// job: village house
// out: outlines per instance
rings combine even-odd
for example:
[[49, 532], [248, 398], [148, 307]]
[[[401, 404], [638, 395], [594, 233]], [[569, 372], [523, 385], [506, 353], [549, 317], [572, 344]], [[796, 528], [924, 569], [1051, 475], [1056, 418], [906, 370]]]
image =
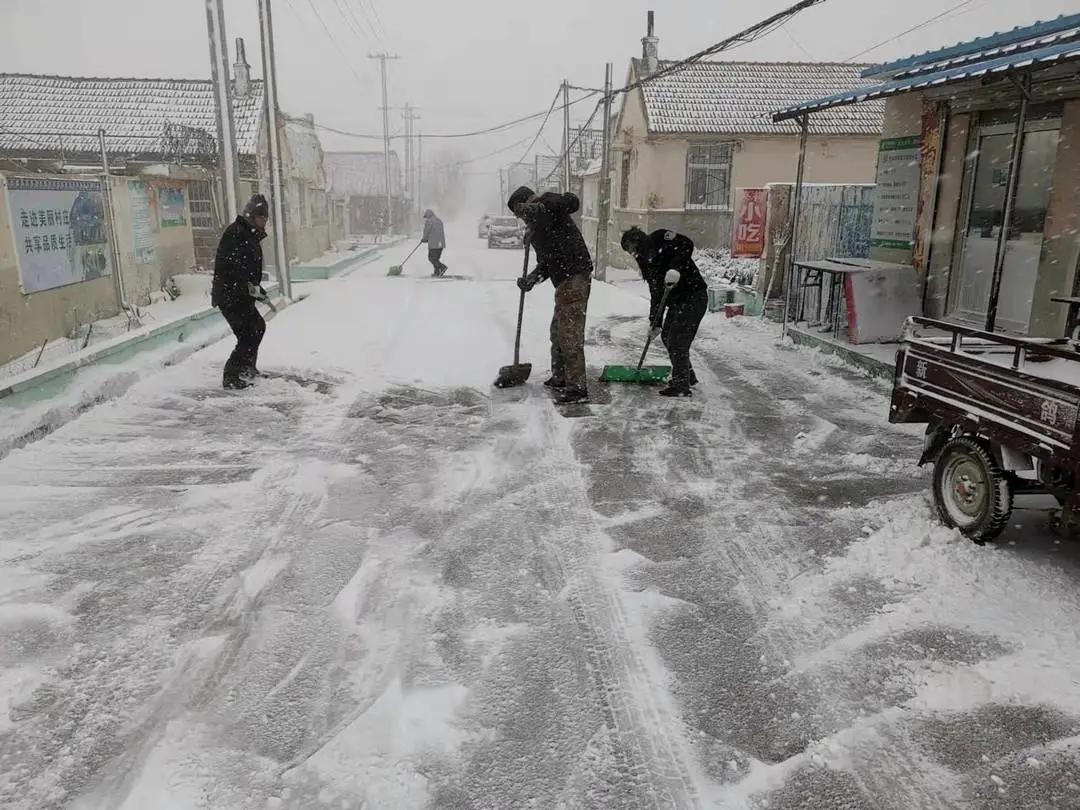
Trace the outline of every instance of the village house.
[[914, 267], [923, 287], [922, 313], [983, 329], [1039, 337], [1062, 337], [1070, 307], [1053, 299], [1077, 295], [1080, 241], [1080, 14], [980, 38], [868, 69], [848, 89], [787, 107], [774, 115], [779, 125], [793, 125], [805, 118], [812, 133], [822, 120], [886, 103], [881, 174], [874, 216], [872, 259]]
[[[332, 200], [343, 208], [346, 232], [350, 235], [378, 236], [385, 234], [387, 210], [385, 155], [383, 151], [326, 152], [324, 160], [328, 181], [328, 191]], [[409, 203], [404, 196], [401, 162], [396, 152], [390, 151], [390, 193], [393, 222], [398, 225], [409, 221]]]
[[[774, 122], [771, 115], [778, 107], [818, 93], [823, 95], [859, 84], [862, 66], [848, 64], [703, 61], [664, 75], [671, 63], [658, 59], [659, 41], [653, 34], [651, 17], [641, 59], [631, 59], [626, 84], [645, 82], [623, 95], [613, 135], [611, 258], [616, 265], [627, 260], [617, 246], [620, 232], [636, 224], [643, 229], [672, 228], [688, 235], [701, 247], [729, 246], [736, 189], [795, 181], [800, 130], [793, 122]], [[882, 121], [882, 104], [872, 104], [817, 117], [811, 127], [806, 182], [845, 184], [874, 183]], [[596, 222], [585, 219], [588, 239], [593, 242]]]
[[[16, 357], [47, 340], [64, 336], [93, 321], [144, 305], [176, 275], [212, 271], [214, 253], [224, 222], [212, 86], [209, 80], [98, 78], [0, 74], [0, 362]], [[309, 118], [291, 119], [282, 128], [289, 254], [302, 261], [323, 254], [331, 239], [321, 146]], [[263, 82], [252, 79], [239, 41], [233, 80], [233, 103], [240, 178], [238, 199], [257, 191], [270, 192]], [[103, 185], [103, 151], [110, 169], [107, 186]]]

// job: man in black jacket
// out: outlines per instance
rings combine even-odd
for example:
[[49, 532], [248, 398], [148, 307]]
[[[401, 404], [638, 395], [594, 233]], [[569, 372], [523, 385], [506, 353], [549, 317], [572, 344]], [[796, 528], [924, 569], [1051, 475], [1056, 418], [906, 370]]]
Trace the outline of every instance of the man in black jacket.
[[555, 289], [555, 306], [550, 329], [552, 377], [544, 384], [559, 390], [555, 400], [561, 404], [583, 402], [588, 399], [584, 345], [588, 301], [591, 289], [592, 260], [580, 231], [571, 216], [581, 205], [573, 193], [560, 194], [548, 192], [538, 197], [530, 188], [523, 186], [513, 192], [508, 202], [509, 209], [527, 224], [526, 241], [535, 250], [538, 265], [527, 277], [518, 279], [518, 286], [527, 291], [550, 277]]
[[[624, 232], [621, 241], [623, 249], [634, 256], [650, 292], [650, 328], [655, 338], [658, 334], [668, 350], [673, 369], [670, 384], [659, 394], [671, 397], [691, 397], [691, 387], [698, 383], [690, 360], [690, 347], [708, 307], [707, 285], [693, 260], [694, 242], [686, 236], [667, 230], [656, 230], [648, 235], [636, 226]], [[669, 284], [670, 290], [665, 306], [667, 315], [661, 309], [665, 289]]]
[[223, 379], [223, 388], [237, 390], [250, 386], [249, 380], [259, 376], [256, 365], [259, 347], [265, 332], [265, 321], [254, 305], [257, 300], [268, 301], [266, 292], [261, 286], [263, 267], [263, 256], [260, 243], [267, 235], [265, 229], [269, 219], [269, 205], [264, 195], [256, 194], [251, 197], [240, 216], [224, 230], [216, 252], [212, 290], [212, 305], [218, 307], [237, 339], [237, 345], [225, 364]]

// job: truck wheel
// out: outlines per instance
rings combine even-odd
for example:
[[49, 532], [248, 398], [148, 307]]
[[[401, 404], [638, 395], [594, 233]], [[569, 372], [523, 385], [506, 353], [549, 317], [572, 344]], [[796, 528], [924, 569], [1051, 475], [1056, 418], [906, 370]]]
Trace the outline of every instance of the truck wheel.
[[934, 496], [939, 513], [945, 525], [956, 528], [979, 545], [996, 538], [1006, 526], [1012, 512], [1013, 496], [1011, 482], [984, 445], [971, 437], [958, 437], [948, 442], [942, 449], [935, 465], [934, 476]]

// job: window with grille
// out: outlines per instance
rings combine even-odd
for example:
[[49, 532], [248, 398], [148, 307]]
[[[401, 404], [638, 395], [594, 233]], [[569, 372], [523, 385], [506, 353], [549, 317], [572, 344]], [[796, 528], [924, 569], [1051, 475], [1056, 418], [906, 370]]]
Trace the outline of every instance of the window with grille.
[[730, 180], [733, 146], [730, 142], [721, 144], [692, 144], [688, 147], [687, 162], [686, 207], [702, 209], [730, 209]]
[[192, 181], [188, 185], [191, 217], [191, 227], [197, 229], [215, 229], [216, 227], [212, 194], [210, 183], [205, 181]]

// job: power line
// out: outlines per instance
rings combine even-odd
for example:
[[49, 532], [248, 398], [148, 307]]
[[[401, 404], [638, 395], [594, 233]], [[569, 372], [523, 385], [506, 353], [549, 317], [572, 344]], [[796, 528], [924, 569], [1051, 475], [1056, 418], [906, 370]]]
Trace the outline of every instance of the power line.
[[387, 31], [384, 25], [375, 0], [367, 0], [368, 5], [370, 8], [374, 17], [383, 33], [386, 37]]
[[483, 160], [506, 152], [516, 148], [529, 140], [531, 136], [526, 137], [486, 154], [458, 161], [450, 165], [465, 165], [478, 162]]
[[780, 26], [780, 27], [790, 40], [809, 60], [814, 61], [814, 57], [790, 31], [785, 24]]
[[[490, 134], [508, 129], [550, 115], [551, 110], [539, 112], [486, 128], [469, 132], [453, 133], [425, 133], [423, 138], [448, 139], [466, 138]], [[355, 132], [316, 123], [314, 127], [341, 135], [356, 138], [381, 140], [383, 136], [378, 134], [364, 133]], [[601, 90], [590, 90], [587, 94], [570, 101], [569, 106], [573, 106], [594, 96], [600, 94]]]
[[612, 95], [629, 92], [659, 79], [681, 71], [691, 65], [701, 61], [707, 57], [735, 47], [753, 42], [773, 32], [793, 17], [806, 10], [827, 0], [801, 0], [793, 5], [729, 37], [683, 59], [669, 64], [665, 67], [649, 75], [618, 89], [612, 90]]
[[[341, 56], [346, 66], [362, 86], [367, 82], [362, 78], [336, 40], [332, 35], [329, 27], [312, 0], [306, 0], [314, 13], [331, 43]], [[293, 12], [298, 18], [302, 18], [292, 0], [286, 0]]]
[[530, 145], [525, 151], [518, 163], [524, 163], [525, 159], [532, 150], [542, 134], [552, 113], [556, 108], [560, 95], [562, 91], [560, 87], [555, 96], [550, 107], [545, 115], [538, 131], [532, 141]]
[[346, 0], [333, 0], [339, 15], [340, 15], [347, 25], [360, 39], [374, 41], [376, 36], [370, 26], [367, 26], [368, 31], [361, 31], [362, 26], [358, 17], [353, 13], [351, 8]]
[[963, 1], [932, 17], [927, 19], [913, 27], [891, 37], [845, 60], [847, 62], [852, 62], [859, 58], [895, 41], [899, 40], [903, 37], [927, 27], [947, 16], [953, 12], [958, 10], [973, 3], [976, 0], [961, 0]]

